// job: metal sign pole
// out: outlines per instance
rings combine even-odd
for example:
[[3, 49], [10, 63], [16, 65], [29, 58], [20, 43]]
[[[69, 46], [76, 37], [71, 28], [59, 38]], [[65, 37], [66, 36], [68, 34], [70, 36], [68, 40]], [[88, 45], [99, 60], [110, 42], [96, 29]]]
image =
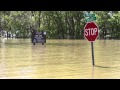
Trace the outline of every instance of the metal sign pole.
[[92, 54], [92, 61], [93, 67], [95, 65], [94, 62], [94, 49], [93, 42], [91, 42], [91, 46]]

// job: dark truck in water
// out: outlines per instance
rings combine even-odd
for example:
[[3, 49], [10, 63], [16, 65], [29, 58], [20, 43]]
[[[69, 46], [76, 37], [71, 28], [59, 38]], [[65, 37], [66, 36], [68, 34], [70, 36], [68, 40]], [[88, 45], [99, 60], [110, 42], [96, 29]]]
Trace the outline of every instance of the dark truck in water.
[[33, 30], [31, 34], [32, 34], [31, 39], [31, 40], [34, 46], [36, 42], [37, 43], [42, 43], [43, 46], [45, 42], [46, 44], [46, 32], [44, 31], [38, 32], [35, 30]]

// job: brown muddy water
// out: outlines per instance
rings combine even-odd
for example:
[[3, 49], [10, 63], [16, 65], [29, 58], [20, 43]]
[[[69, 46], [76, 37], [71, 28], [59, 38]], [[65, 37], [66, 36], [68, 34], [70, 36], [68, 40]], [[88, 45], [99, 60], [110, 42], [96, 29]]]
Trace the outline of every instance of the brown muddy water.
[[37, 45], [32, 45], [31, 40], [29, 39], [6, 39], [0, 38], [0, 79], [51, 79], [107, 79], [116, 78], [120, 79], [120, 40], [96, 40], [94, 43], [95, 66], [93, 68], [92, 64], [91, 49], [91, 43], [86, 40], [52, 40], [48, 39], [46, 44], [45, 45], [41, 45], [40, 43], [35, 44]]

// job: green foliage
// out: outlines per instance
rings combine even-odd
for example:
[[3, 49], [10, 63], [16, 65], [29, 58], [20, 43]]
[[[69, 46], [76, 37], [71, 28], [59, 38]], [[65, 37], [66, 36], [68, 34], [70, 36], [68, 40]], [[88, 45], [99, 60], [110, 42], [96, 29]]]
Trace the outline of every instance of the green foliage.
[[[0, 11], [0, 29], [2, 29], [10, 32], [13, 34], [15, 34], [16, 33], [18, 37], [22, 37], [25, 38], [30, 36], [30, 34], [31, 30], [35, 29], [39, 31], [43, 30], [46, 31], [47, 31], [47, 38], [53, 38], [68, 39], [66, 38], [75, 39], [82, 39], [84, 38], [83, 31], [84, 33], [84, 28], [86, 21], [85, 23], [84, 11]], [[112, 11], [113, 13], [112, 15], [108, 14], [110, 12], [108, 11], [93, 11], [93, 13], [92, 15], [96, 17], [96, 21], [95, 22], [99, 25], [100, 31], [100, 38], [104, 38], [107, 34], [111, 35], [111, 37], [118, 39], [120, 38], [120, 11]]]

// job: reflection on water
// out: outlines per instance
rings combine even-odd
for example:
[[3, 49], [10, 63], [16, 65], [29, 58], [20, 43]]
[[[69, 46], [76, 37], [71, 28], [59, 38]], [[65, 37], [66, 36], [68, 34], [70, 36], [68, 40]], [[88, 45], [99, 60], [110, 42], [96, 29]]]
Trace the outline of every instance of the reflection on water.
[[96, 67], [92, 67], [91, 47], [91, 43], [85, 40], [47, 40], [47, 42], [44, 46], [38, 43], [36, 45], [32, 45], [31, 40], [29, 39], [2, 39], [1, 37], [0, 42], [0, 78], [49, 78], [53, 79], [56, 78], [62, 79], [66, 78], [75, 79], [73, 78], [80, 79], [87, 79], [106, 78], [120, 78], [120, 41], [118, 40], [97, 40], [94, 42], [95, 66]]

